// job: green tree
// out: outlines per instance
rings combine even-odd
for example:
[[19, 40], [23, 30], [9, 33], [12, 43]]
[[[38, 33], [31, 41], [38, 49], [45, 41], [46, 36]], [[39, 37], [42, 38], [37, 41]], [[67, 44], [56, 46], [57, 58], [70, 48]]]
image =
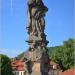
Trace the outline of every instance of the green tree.
[[62, 61], [66, 69], [70, 68], [74, 66], [74, 46], [75, 40], [74, 40], [70, 38], [68, 41], [64, 41], [64, 46], [63, 44], [64, 50], [63, 55], [62, 59], [63, 57]]
[[1, 70], [1, 75], [14, 75], [12, 71], [11, 65], [11, 61], [10, 61], [9, 57], [5, 56], [7, 55], [0, 54], [0, 58], [1, 58], [0, 62]]
[[61, 46], [55, 46], [53, 51], [51, 52], [50, 56], [53, 61], [57, 62], [58, 59], [61, 60], [61, 64], [62, 64], [64, 70], [66, 70], [74, 66], [74, 45], [75, 41], [73, 39], [69, 39], [69, 40], [63, 42], [65, 43]]

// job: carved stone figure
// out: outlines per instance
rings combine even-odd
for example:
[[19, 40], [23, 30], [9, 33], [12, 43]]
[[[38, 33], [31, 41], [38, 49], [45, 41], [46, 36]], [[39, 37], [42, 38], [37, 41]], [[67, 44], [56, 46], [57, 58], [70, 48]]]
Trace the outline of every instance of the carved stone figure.
[[38, 35], [39, 33], [43, 33], [44, 32], [45, 22], [44, 18], [46, 10], [47, 11], [48, 10], [46, 6], [45, 7], [41, 0], [28, 0], [28, 24], [27, 29], [29, 34]]
[[48, 10], [48, 8], [43, 4], [42, 0], [28, 0], [27, 5], [28, 3], [28, 8], [27, 12], [28, 16], [28, 21], [27, 30], [29, 35], [29, 39], [27, 41], [29, 45], [29, 49], [30, 53], [29, 51], [29, 56], [32, 62], [33, 60], [35, 63], [35, 61], [40, 63], [40, 70], [42, 75], [43, 75], [44, 72], [45, 74], [45, 71], [48, 72], [48, 65], [49, 57], [47, 51], [48, 51], [46, 46], [47, 46], [48, 41], [46, 40], [46, 36], [44, 32], [45, 26], [45, 18], [44, 20], [45, 14]]

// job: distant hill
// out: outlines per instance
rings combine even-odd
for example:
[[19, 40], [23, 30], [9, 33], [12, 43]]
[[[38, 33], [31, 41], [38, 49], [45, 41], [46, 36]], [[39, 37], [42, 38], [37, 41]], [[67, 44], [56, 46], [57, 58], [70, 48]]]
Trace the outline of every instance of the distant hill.
[[26, 52], [23, 52], [16, 57], [18, 59], [24, 58], [22, 57], [28, 58], [28, 51], [24, 51]]

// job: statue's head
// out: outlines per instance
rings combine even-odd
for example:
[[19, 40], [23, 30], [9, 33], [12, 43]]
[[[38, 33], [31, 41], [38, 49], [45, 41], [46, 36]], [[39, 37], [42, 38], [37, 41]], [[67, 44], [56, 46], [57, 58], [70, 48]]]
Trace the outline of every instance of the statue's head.
[[28, 4], [37, 3], [35, 4], [39, 3], [43, 3], [42, 0], [28, 0], [28, 2], [27, 0]]
[[29, 4], [30, 3], [36, 2], [36, 0], [27, 0]]

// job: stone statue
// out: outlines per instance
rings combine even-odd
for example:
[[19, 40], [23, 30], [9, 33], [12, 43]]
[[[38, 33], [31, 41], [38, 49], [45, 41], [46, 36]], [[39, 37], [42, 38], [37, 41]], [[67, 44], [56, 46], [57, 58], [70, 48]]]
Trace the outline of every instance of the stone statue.
[[46, 46], [47, 46], [48, 41], [46, 40], [46, 36], [44, 32], [45, 26], [45, 18], [44, 20], [45, 14], [48, 10], [48, 8], [43, 4], [42, 0], [29, 0], [27, 1], [28, 7], [27, 13], [28, 15], [28, 21], [27, 30], [29, 35], [29, 39], [27, 41], [29, 45], [29, 56], [32, 62], [33, 61], [40, 62], [40, 70], [42, 75], [46, 75], [44, 74], [48, 75], [48, 62], [49, 58], [48, 54], [47, 50], [48, 51]]
[[48, 10], [46, 6], [44, 6], [43, 2], [40, 0], [28, 0], [28, 26], [27, 27], [28, 33], [33, 35], [38, 36], [39, 34], [44, 32], [45, 22], [44, 18], [46, 10], [47, 11]]

